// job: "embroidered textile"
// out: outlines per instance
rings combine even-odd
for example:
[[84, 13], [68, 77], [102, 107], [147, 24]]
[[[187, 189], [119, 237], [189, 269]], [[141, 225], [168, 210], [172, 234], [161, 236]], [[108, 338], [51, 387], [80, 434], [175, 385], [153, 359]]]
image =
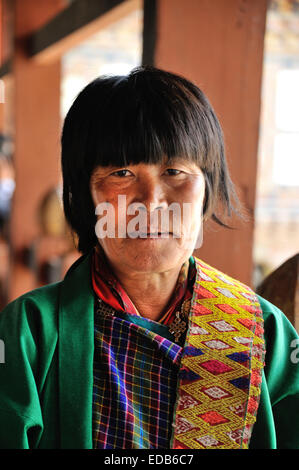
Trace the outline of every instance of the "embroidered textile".
[[[189, 315], [189, 327], [185, 343], [183, 348], [164, 338], [121, 318], [98, 315], [95, 333], [94, 443], [97, 448], [166, 448], [185, 449], [248, 448], [249, 442], [259, 403], [264, 355], [263, 323], [262, 312], [256, 296], [251, 289], [194, 257], [196, 277]], [[176, 359], [164, 369], [159, 361], [170, 361], [168, 347], [175, 352]], [[163, 398], [156, 396], [155, 389], [163, 390]], [[146, 376], [146, 393], [140, 384]], [[172, 437], [170, 431], [172, 418], [174, 423]], [[159, 350], [162, 356], [150, 355]], [[161, 372], [157, 383], [157, 367]], [[144, 341], [145, 337], [152, 340], [150, 344]], [[154, 417], [149, 409], [153, 410]]]
[[265, 352], [264, 347], [262, 311], [255, 295], [248, 287], [195, 258], [197, 270], [197, 274], [189, 319], [189, 328], [183, 352], [179, 375], [178, 398], [176, 410], [175, 429], [171, 448], [184, 449], [248, 448], [249, 442], [259, 403], [262, 372]]

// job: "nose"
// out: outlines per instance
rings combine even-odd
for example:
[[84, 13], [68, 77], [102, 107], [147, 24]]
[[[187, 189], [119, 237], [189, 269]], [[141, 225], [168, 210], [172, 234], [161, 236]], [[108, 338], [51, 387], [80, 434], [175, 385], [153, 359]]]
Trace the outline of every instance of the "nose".
[[147, 212], [149, 213], [159, 209], [163, 210], [167, 209], [168, 205], [167, 199], [163, 185], [158, 179], [151, 177], [140, 179], [138, 190], [135, 201], [137, 204], [141, 203], [140, 208], [146, 208]]

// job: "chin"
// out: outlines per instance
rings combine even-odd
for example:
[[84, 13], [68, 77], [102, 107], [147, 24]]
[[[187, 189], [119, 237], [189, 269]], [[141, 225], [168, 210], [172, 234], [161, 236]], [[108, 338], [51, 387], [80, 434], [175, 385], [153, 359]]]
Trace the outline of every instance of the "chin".
[[164, 244], [158, 247], [148, 247], [140, 248], [136, 247], [136, 246], [126, 250], [126, 255], [123, 259], [123, 261], [127, 260], [126, 264], [131, 266], [135, 271], [146, 272], [170, 269], [174, 267], [178, 264], [182, 262], [181, 257], [185, 252], [178, 250], [178, 247], [173, 243], [168, 244]]

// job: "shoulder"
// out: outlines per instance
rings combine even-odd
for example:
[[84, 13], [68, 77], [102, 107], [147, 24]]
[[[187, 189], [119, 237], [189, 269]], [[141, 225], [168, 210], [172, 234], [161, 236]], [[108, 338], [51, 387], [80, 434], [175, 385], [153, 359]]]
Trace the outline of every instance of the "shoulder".
[[211, 280], [215, 281], [233, 293], [242, 291], [242, 295], [250, 300], [258, 302], [262, 311], [265, 331], [265, 340], [269, 343], [274, 340], [274, 337], [278, 338], [282, 335], [297, 337], [297, 333], [291, 323], [286, 316], [280, 309], [270, 302], [256, 293], [252, 288], [238, 280], [233, 278], [225, 273], [209, 265], [198, 258], [194, 257], [195, 264], [198, 270], [203, 272], [203, 280], [207, 279], [207, 276], [211, 276]]
[[258, 297], [263, 313], [264, 320], [265, 356], [265, 365], [264, 369], [268, 392], [273, 406], [289, 396], [293, 397], [295, 401], [293, 404], [289, 404], [290, 408], [294, 406], [298, 409], [299, 386], [299, 337], [297, 332], [293, 325], [282, 311], [277, 307], [259, 295]]
[[59, 294], [61, 282], [55, 283], [40, 287], [30, 291], [20, 296], [6, 305], [0, 314], [0, 336], [2, 340], [6, 339], [7, 343], [12, 341], [18, 337], [29, 336], [38, 340], [39, 337], [50, 337], [57, 334], [57, 318], [59, 310]]
[[46, 338], [57, 333], [59, 312], [63, 301], [63, 292], [73, 296], [73, 294], [79, 286], [81, 287], [86, 276], [89, 266], [89, 258], [83, 256], [72, 264], [62, 280], [36, 288], [23, 294], [6, 305], [0, 314], [0, 339], [5, 329], [7, 334], [11, 331], [22, 333], [27, 330], [29, 334], [36, 332], [37, 336], [43, 335]]
[[241, 294], [241, 298], [245, 298], [250, 302], [259, 302], [256, 295], [252, 288], [240, 281], [234, 278], [214, 267], [207, 264], [207, 263], [193, 256], [197, 273], [197, 279], [204, 282], [207, 281], [206, 286], [215, 287], [219, 293], [223, 293], [224, 297], [233, 298], [239, 299]]
[[7, 305], [0, 314], [0, 318], [4, 316], [10, 312], [22, 307], [26, 310], [26, 307], [33, 308], [54, 308], [58, 301], [60, 285], [61, 285], [61, 281], [51, 284], [46, 285], [32, 290], [25, 293], [13, 300], [9, 303]]
[[196, 269], [199, 271], [203, 271], [206, 275], [210, 274], [213, 278], [214, 282], [216, 280], [220, 282], [222, 282], [233, 287], [234, 286], [241, 286], [245, 289], [251, 291], [253, 290], [248, 286], [240, 281], [232, 277], [220, 270], [208, 264], [202, 260], [194, 256], [193, 258], [195, 263]]
[[291, 322], [283, 312], [282, 310], [267, 300], [259, 295], [257, 295], [258, 300], [262, 309], [263, 313], [265, 328], [268, 338], [267, 337], [268, 343], [274, 335], [284, 334], [285, 336], [297, 338], [298, 334]]
[[260, 304], [263, 313], [266, 349], [274, 354], [274, 353], [281, 354], [285, 351], [286, 355], [291, 353], [292, 345], [298, 345], [298, 334], [294, 326], [283, 312], [278, 307], [259, 295], [256, 295]]
[[269, 301], [261, 296], [257, 294], [256, 294], [264, 314], [264, 320], [269, 324], [275, 322], [273, 323], [278, 323], [286, 321], [288, 322], [288, 321], [285, 315], [281, 310], [280, 308], [279, 308]]

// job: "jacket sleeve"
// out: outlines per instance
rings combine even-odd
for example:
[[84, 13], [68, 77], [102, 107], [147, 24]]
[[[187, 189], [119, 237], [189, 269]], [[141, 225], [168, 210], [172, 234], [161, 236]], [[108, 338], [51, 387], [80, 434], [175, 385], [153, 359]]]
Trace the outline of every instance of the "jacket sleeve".
[[284, 314], [279, 309], [269, 302], [264, 299], [259, 297], [264, 314], [265, 326], [265, 341], [266, 345], [265, 372], [266, 384], [272, 410], [272, 418], [275, 430], [276, 446], [279, 449], [299, 449], [299, 343], [299, 336], [292, 325]]
[[9, 412], [3, 409], [0, 409], [0, 449], [26, 449], [35, 448], [42, 430], [41, 424], [34, 421], [30, 417], [23, 416], [16, 412]]
[[2, 348], [2, 357], [0, 361], [0, 449], [23, 449], [36, 448], [43, 431], [43, 419], [41, 409], [40, 399], [53, 352], [53, 341], [49, 340], [49, 335], [46, 331], [51, 331], [51, 321], [45, 319], [41, 313], [42, 307], [47, 307], [38, 290], [35, 295], [25, 294], [9, 304], [0, 314], [0, 337]]

